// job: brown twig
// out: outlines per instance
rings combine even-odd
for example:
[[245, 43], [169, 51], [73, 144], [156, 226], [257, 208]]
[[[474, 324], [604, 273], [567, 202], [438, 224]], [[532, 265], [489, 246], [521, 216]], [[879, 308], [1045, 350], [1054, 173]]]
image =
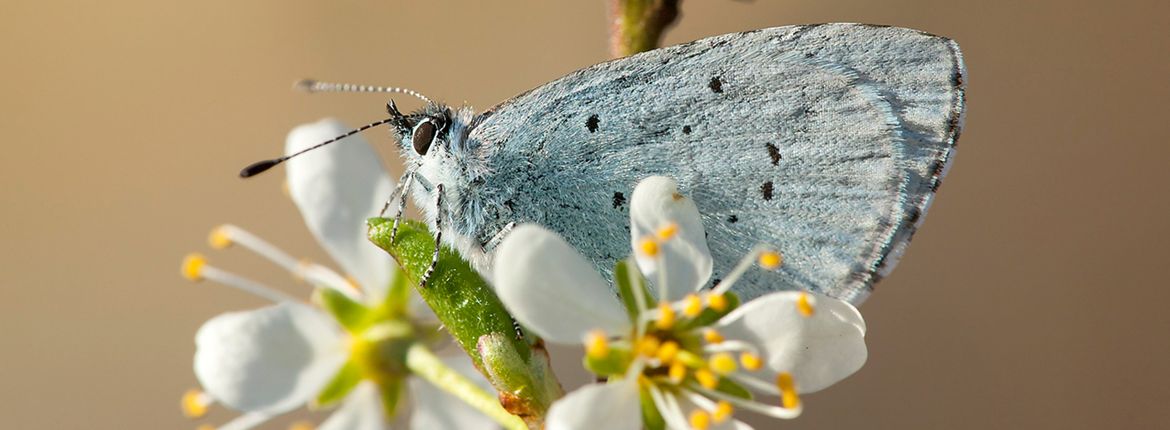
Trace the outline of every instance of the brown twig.
[[618, 58], [657, 48], [660, 44], [664, 31], [674, 23], [678, 17], [678, 8], [679, 0], [610, 0], [609, 8], [610, 26], [610, 51], [613, 58]]

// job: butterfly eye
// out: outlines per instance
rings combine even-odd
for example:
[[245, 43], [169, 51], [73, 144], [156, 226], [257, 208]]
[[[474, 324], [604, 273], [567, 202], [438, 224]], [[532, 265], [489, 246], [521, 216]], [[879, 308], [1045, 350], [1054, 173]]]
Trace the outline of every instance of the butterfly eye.
[[423, 120], [414, 127], [412, 134], [412, 139], [413, 147], [418, 155], [426, 155], [437, 134], [437, 128], [433, 121], [429, 118]]

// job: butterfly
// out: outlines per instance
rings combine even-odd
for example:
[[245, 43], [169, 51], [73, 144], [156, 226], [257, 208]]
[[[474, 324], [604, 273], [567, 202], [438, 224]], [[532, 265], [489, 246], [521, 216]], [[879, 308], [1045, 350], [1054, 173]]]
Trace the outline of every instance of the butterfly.
[[[701, 211], [717, 279], [758, 243], [780, 247], [786, 260], [777, 271], [749, 271], [734, 287], [745, 299], [781, 289], [804, 289], [860, 304], [873, 290], [873, 285], [893, 269], [924, 217], [952, 159], [963, 121], [966, 76], [962, 56], [955, 41], [909, 29], [859, 24], [822, 24], [771, 28], [712, 37], [602, 63], [575, 72], [482, 111], [445, 105], [406, 89], [306, 82], [310, 91], [368, 91], [409, 93], [427, 102], [420, 110], [404, 115], [391, 100], [386, 106], [390, 117], [349, 133], [388, 123], [408, 167], [395, 196], [399, 218], [408, 193], [422, 209], [437, 242], [454, 247], [481, 272], [489, 272], [493, 248], [514, 224], [537, 223], [557, 232], [605, 273], [629, 253], [629, 201], [634, 186], [646, 176], [661, 175], [676, 179], [681, 193], [692, 197]], [[249, 177], [288, 157], [255, 163], [240, 174]]]

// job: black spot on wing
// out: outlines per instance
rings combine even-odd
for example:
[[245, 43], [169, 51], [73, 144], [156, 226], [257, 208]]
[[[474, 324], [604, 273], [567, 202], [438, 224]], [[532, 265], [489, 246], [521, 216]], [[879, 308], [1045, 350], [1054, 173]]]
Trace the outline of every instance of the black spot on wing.
[[709, 81], [708, 87], [715, 93], [722, 93], [723, 89], [722, 87], [723, 83], [719, 77], [714, 77]]
[[613, 208], [620, 208], [626, 201], [623, 193], [615, 191], [613, 195]]
[[685, 134], [689, 134], [692, 132], [692, 128], [688, 125], [687, 125], [682, 128], [682, 132]]
[[765, 201], [766, 200], [771, 200], [773, 197], [773, 181], [766, 181], [761, 185], [760, 190]]
[[782, 157], [777, 146], [771, 143], [767, 143], [766, 148], [771, 159], [772, 166], [777, 166], [779, 161]]
[[590, 133], [596, 132], [598, 128], [600, 123], [599, 118], [595, 113], [588, 118], [586, 122], [586, 126]]
[[737, 215], [730, 215], [727, 219], [728, 222], [731, 223], [735, 223], [739, 220], [738, 219]]

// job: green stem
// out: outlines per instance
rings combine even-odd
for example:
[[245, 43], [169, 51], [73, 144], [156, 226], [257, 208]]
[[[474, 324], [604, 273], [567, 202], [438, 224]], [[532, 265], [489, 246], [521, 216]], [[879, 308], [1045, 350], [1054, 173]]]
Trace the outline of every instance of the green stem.
[[421, 377], [437, 387], [461, 400], [498, 423], [506, 429], [513, 430], [529, 430], [527, 424], [521, 419], [505, 410], [500, 404], [497, 399], [459, 373], [451, 369], [435, 355], [425, 347], [419, 344], [414, 344], [408, 350], [406, 356], [406, 365], [414, 375]]
[[662, 35], [665, 29], [672, 25], [678, 17], [678, 6], [679, 0], [611, 0], [609, 8], [611, 27], [610, 50], [612, 57], [618, 58], [657, 48], [660, 44]]

